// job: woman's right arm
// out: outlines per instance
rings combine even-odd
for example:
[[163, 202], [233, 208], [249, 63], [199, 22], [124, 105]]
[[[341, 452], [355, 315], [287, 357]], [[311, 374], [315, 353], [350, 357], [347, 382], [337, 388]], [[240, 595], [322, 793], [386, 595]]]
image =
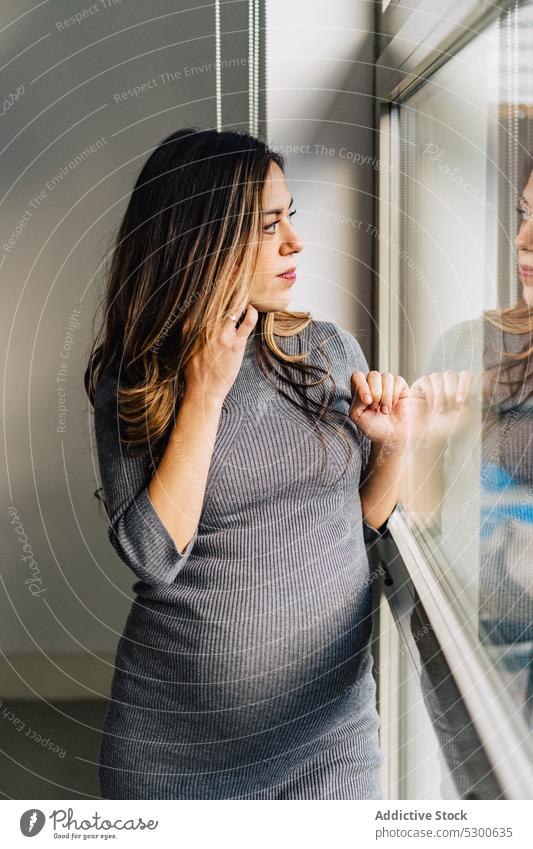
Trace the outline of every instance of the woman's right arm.
[[[257, 311], [249, 304], [244, 320], [237, 330], [233, 322], [225, 319], [218, 338], [195, 354], [185, 368], [185, 393], [176, 415], [176, 420], [155, 473], [150, 480], [151, 450], [149, 444], [140, 452], [128, 452], [120, 438], [117, 391], [118, 376], [105, 372], [97, 384], [94, 406], [96, 439], [101, 479], [107, 502], [109, 524], [108, 537], [120, 557], [143, 582], [170, 584], [185, 564], [195, 544], [205, 493], [205, 489], [223, 402], [240, 369], [247, 339], [257, 320]], [[246, 303], [234, 310], [240, 316]]]
[[[177, 414], [174, 426], [157, 469], [148, 486], [148, 493], [153, 506], [181, 554], [196, 533], [202, 510], [207, 479], [224, 399], [238, 374], [242, 361], [246, 340], [257, 322], [258, 313], [250, 304], [238, 330], [231, 320], [225, 319], [219, 335], [208, 348], [201, 349], [185, 367], [185, 393]], [[241, 315], [246, 303], [236, 308], [237, 315]]]
[[203, 399], [192, 394], [185, 394], [176, 417], [176, 421], [157, 469], [148, 486], [148, 493], [152, 504], [181, 554], [195, 535], [202, 510], [207, 479], [223, 403], [218, 399]]

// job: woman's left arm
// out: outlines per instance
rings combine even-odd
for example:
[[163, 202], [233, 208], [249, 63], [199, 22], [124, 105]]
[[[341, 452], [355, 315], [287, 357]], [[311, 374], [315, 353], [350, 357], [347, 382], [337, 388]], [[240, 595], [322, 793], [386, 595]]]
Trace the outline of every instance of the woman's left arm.
[[351, 375], [352, 399], [349, 416], [356, 425], [372, 442], [366, 477], [360, 488], [362, 511], [365, 522], [373, 528], [379, 528], [385, 523], [396, 506], [398, 499], [400, 480], [403, 469], [404, 453], [407, 436], [409, 386], [403, 377], [371, 370], [366, 376], [361, 370]]
[[404, 454], [403, 446], [380, 446], [373, 442], [371, 450], [367, 476], [360, 489], [360, 494], [363, 516], [367, 524], [377, 529], [381, 527], [387, 520], [396, 506], [398, 499], [399, 484]]

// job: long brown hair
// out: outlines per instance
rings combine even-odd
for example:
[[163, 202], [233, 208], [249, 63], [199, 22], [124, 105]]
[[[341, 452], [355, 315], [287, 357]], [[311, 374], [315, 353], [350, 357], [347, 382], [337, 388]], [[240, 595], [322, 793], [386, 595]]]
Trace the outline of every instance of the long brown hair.
[[[284, 157], [259, 139], [240, 131], [187, 128], [169, 134], [151, 153], [140, 172], [114, 240], [105, 293], [102, 300], [103, 320], [92, 346], [84, 378], [86, 391], [93, 406], [96, 386], [105, 368], [121, 371], [118, 406], [128, 450], [150, 446], [150, 457], [157, 463], [185, 388], [182, 369], [197, 350], [210, 341], [211, 331], [223, 318], [231, 305], [243, 299], [256, 262], [262, 239], [262, 196], [271, 161], [285, 171]], [[285, 353], [274, 338], [298, 334], [313, 321], [309, 313], [285, 311], [259, 313], [255, 353], [263, 373], [269, 378], [273, 371], [280, 382], [275, 389], [304, 411], [315, 426], [319, 418], [329, 425], [347, 419], [329, 406], [336, 389], [327, 352], [321, 349], [329, 364], [326, 369], [304, 363], [307, 352], [294, 356]], [[322, 397], [316, 402], [307, 389], [321, 385]], [[280, 383], [292, 386], [302, 403], [282, 390]], [[329, 377], [332, 384], [329, 396], [325, 391], [325, 383]], [[294, 380], [297, 373], [302, 372], [303, 382]], [[328, 449], [318, 428], [323, 448]]]
[[[523, 397], [521, 391], [529, 382], [533, 383], [533, 371], [528, 369], [531, 364], [533, 356], [533, 309], [525, 300], [522, 295], [516, 304], [508, 308], [488, 310], [484, 312], [485, 319], [491, 324], [503, 332], [517, 335], [530, 334], [529, 342], [520, 352], [502, 351], [502, 362], [488, 371], [488, 377], [493, 383], [507, 385], [509, 398], [516, 396], [516, 392], [520, 391], [521, 401], [525, 401], [528, 396]], [[527, 183], [533, 169], [533, 157], [528, 151], [524, 157], [521, 173], [521, 183], [517, 196]]]

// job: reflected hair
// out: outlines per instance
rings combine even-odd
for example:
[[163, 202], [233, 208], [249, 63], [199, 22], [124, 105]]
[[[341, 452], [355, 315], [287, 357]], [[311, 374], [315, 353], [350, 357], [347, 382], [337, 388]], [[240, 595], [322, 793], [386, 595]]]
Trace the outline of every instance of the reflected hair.
[[[508, 386], [508, 397], [515, 399], [518, 403], [522, 403], [533, 394], [533, 389], [527, 394], [523, 394], [526, 387], [533, 384], [533, 373], [530, 368], [533, 352], [533, 308], [524, 300], [523, 293], [517, 303], [510, 307], [502, 309], [485, 310], [484, 317], [488, 322], [502, 331], [512, 334], [529, 334], [529, 341], [521, 351], [515, 352], [501, 351], [502, 362], [488, 371], [488, 377], [495, 384]], [[516, 192], [518, 198], [533, 172], [533, 156], [527, 151], [523, 158], [521, 173], [521, 180]]]

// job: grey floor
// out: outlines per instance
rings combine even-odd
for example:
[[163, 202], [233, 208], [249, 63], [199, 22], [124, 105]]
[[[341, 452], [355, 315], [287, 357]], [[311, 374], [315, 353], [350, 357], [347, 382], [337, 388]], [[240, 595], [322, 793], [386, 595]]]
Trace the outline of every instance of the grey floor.
[[[51, 705], [38, 701], [9, 701], [4, 698], [0, 712], [0, 797], [6, 799], [75, 799], [100, 798], [96, 763], [98, 759], [101, 730], [108, 701], [73, 701], [55, 702]], [[46, 740], [52, 745], [60, 747], [58, 752], [46, 747]]]

